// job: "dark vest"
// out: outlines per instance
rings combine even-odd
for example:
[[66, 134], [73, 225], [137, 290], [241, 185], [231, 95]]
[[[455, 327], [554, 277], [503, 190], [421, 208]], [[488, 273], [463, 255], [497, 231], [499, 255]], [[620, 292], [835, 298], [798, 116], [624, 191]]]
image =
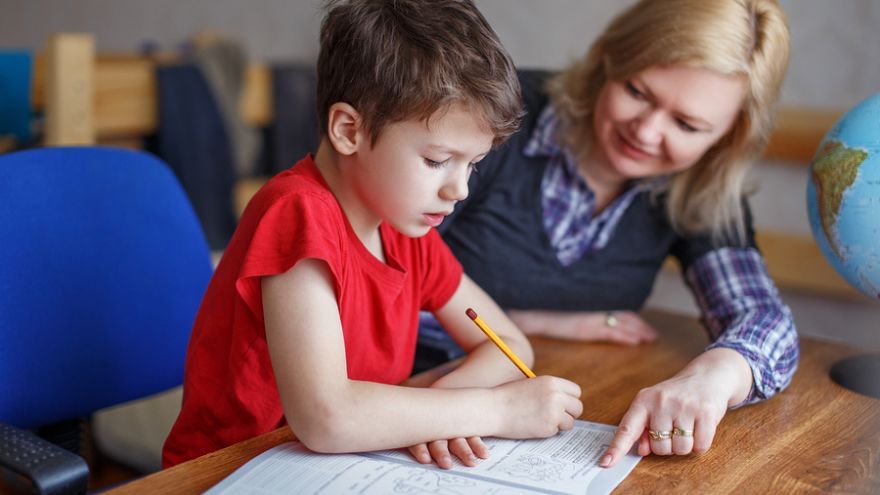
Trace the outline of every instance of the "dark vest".
[[[526, 112], [522, 127], [506, 143], [489, 154], [479, 165], [479, 171], [471, 176], [469, 197], [458, 204], [455, 211], [440, 227], [443, 237], [463, 266], [466, 273], [505, 309], [592, 310], [639, 309], [650, 293], [657, 273], [668, 254], [675, 256], [685, 269], [696, 259], [714, 248], [709, 236], [682, 236], [672, 229], [666, 217], [662, 200], [652, 200], [649, 192], [640, 193], [624, 213], [607, 245], [601, 249], [585, 254], [581, 259], [566, 267], [558, 261], [543, 228], [540, 184], [547, 164], [544, 157], [527, 157], [522, 152], [548, 99], [544, 89], [547, 73], [521, 70], [520, 76]], [[747, 213], [748, 245], [755, 246], [750, 217]]]

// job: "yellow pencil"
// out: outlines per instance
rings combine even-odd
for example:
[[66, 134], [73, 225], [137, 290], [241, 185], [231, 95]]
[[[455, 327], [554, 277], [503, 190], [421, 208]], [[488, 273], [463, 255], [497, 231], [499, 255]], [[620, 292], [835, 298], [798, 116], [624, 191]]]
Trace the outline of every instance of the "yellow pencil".
[[535, 374], [487, 325], [483, 321], [472, 308], [467, 308], [466, 313], [483, 332], [519, 369], [527, 378], [536, 378]]

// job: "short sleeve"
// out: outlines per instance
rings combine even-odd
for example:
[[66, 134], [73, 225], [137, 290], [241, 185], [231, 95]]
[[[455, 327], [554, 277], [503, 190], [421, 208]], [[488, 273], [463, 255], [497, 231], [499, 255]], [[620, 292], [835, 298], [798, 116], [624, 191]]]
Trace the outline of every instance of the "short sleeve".
[[341, 212], [330, 204], [324, 196], [310, 191], [281, 196], [269, 201], [261, 213], [251, 210], [255, 217], [241, 219], [245, 230], [251, 232], [250, 241], [244, 250], [239, 272], [235, 281], [237, 291], [257, 317], [262, 320], [262, 298], [260, 284], [260, 277], [280, 274], [289, 270], [300, 260], [309, 258], [322, 260], [326, 262], [335, 280], [335, 291], [339, 295], [346, 245], [343, 239]]
[[420, 252], [422, 272], [421, 283], [422, 298], [420, 308], [426, 311], [433, 312], [443, 307], [453, 295], [460, 285], [463, 272], [462, 267], [435, 229], [431, 229], [423, 238], [419, 239], [421, 246]]

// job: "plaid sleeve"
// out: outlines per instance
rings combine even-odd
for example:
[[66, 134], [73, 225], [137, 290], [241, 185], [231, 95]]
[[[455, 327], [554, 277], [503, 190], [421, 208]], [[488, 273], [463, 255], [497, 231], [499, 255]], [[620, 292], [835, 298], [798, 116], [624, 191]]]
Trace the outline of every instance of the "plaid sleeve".
[[778, 291], [768, 273], [762, 256], [755, 248], [723, 248], [711, 251], [697, 259], [687, 270], [686, 279], [694, 294], [702, 313], [702, 319], [713, 342], [706, 349], [727, 348], [737, 351], [747, 360], [753, 374], [752, 390], [746, 400], [736, 407], [768, 399], [788, 386], [797, 367], [799, 356], [798, 337], [790, 309], [781, 301]]

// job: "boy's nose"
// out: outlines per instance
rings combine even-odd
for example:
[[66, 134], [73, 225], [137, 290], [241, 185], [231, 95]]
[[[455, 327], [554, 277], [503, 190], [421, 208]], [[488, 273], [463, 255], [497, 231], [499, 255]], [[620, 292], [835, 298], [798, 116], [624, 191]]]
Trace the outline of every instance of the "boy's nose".
[[455, 201], [459, 201], [465, 199], [467, 196], [469, 191], [468, 186], [468, 181], [471, 169], [469, 165], [464, 167], [459, 167], [458, 171], [450, 176], [447, 181], [441, 189], [440, 194], [443, 199]]

